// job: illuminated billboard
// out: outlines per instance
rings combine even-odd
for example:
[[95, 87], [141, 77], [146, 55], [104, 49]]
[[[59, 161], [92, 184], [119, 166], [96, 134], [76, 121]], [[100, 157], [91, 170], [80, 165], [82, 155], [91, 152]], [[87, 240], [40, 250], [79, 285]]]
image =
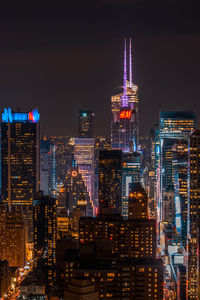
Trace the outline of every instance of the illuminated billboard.
[[27, 122], [36, 123], [39, 121], [40, 117], [40, 115], [37, 109], [32, 109], [31, 111], [27, 112], [14, 112], [10, 109], [12, 108], [4, 108], [4, 110], [2, 114], [2, 122], [11, 123], [16, 122]]
[[130, 119], [131, 117], [131, 110], [123, 110], [121, 111], [119, 117], [120, 115], [120, 119]]

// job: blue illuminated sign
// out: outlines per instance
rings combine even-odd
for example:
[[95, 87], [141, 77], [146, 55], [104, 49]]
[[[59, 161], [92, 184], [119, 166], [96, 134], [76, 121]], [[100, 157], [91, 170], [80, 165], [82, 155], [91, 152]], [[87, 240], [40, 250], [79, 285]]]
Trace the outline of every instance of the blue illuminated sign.
[[13, 112], [12, 113], [11, 108], [4, 108], [4, 110], [2, 114], [2, 122], [8, 123], [18, 122], [23, 123], [25, 122], [36, 123], [39, 121], [40, 117], [40, 115], [37, 109], [33, 109], [29, 112], [26, 113], [22, 112]]

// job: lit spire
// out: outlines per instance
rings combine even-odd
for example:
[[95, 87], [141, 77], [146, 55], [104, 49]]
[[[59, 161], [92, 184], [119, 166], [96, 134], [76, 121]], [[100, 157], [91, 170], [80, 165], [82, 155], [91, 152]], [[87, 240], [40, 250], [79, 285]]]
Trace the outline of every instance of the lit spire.
[[132, 87], [132, 56], [131, 43], [131, 39], [130, 37], [129, 44], [129, 77], [130, 87]]
[[123, 89], [122, 104], [123, 107], [127, 107], [128, 105], [127, 89], [127, 69], [126, 54], [126, 37], [124, 40], [124, 67], [123, 82]]
[[124, 96], [126, 95], [127, 85], [126, 87], [127, 79], [127, 69], [126, 54], [126, 37], [124, 40], [124, 76], [123, 80], [124, 78], [123, 87], [123, 92]]

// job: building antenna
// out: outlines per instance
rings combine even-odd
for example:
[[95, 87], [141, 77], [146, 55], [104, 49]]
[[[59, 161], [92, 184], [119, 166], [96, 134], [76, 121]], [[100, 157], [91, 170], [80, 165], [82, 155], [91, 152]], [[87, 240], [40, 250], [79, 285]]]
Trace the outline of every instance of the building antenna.
[[124, 79], [123, 86], [123, 92], [125, 97], [127, 89], [126, 83], [127, 85], [127, 69], [126, 54], [126, 37], [124, 40], [124, 72], [123, 76], [124, 74], [123, 78], [124, 76], [123, 81]]
[[130, 37], [129, 44], [129, 77], [130, 89], [132, 86], [132, 54], [131, 43], [131, 39]]
[[127, 107], [128, 103], [127, 90], [127, 69], [126, 54], [126, 37], [124, 40], [124, 66], [123, 81], [123, 89], [122, 104], [123, 107]]

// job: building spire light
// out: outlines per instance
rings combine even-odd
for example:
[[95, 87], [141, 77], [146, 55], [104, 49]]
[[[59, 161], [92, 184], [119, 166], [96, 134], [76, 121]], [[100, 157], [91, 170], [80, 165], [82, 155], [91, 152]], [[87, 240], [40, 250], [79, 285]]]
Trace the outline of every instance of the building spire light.
[[129, 44], [129, 77], [130, 89], [132, 86], [132, 54], [131, 43], [131, 39], [130, 37]]
[[123, 95], [121, 101], [122, 101], [122, 105], [123, 107], [127, 107], [128, 105], [127, 87], [127, 63], [126, 59], [127, 61], [126, 54], [126, 37], [124, 40], [124, 66], [123, 81]]

